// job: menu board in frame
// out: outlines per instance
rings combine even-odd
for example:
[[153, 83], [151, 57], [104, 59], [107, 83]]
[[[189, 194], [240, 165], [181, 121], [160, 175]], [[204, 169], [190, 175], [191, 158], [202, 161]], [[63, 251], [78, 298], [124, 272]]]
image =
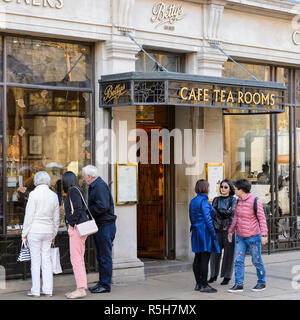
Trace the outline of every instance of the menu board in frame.
[[219, 186], [222, 180], [225, 179], [225, 167], [224, 163], [206, 163], [206, 171], [205, 169], [206, 175], [206, 180], [209, 182], [210, 190], [208, 197], [209, 197], [209, 201], [212, 201], [215, 197], [219, 196]]
[[138, 189], [137, 185], [138, 181], [138, 163], [116, 163], [116, 182], [115, 193], [116, 205], [121, 205], [136, 204], [138, 201]]

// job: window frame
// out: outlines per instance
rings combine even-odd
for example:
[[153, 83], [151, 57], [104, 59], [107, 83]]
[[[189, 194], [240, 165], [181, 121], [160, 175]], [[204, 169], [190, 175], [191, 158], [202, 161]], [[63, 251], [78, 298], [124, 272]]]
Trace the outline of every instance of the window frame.
[[[89, 114], [89, 118], [91, 119], [90, 130], [89, 134], [91, 138], [91, 164], [95, 164], [95, 61], [94, 44], [89, 42], [75, 41], [57, 38], [35, 37], [27, 35], [12, 34], [0, 33], [2, 44], [2, 66], [1, 63], [3, 77], [0, 82], [0, 86], [2, 89], [2, 96], [1, 100], [2, 106], [2, 118], [3, 124], [2, 128], [3, 132], [0, 132], [0, 136], [2, 135], [3, 142], [2, 149], [2, 154], [3, 182], [2, 186], [3, 192], [2, 202], [3, 210], [3, 215], [2, 232], [0, 232], [0, 236], [13, 236], [16, 234], [7, 234], [7, 214], [8, 210], [7, 195], [7, 131], [7, 92], [9, 87], [16, 87], [28, 89], [59, 91], [69, 91], [86, 92], [91, 94], [91, 98]], [[90, 47], [90, 60], [91, 76], [90, 87], [85, 88], [66, 86], [63, 87], [47, 85], [21, 84], [21, 83], [7, 82], [7, 37], [15, 37], [46, 41], [61, 42], [65, 43], [86, 45]]]

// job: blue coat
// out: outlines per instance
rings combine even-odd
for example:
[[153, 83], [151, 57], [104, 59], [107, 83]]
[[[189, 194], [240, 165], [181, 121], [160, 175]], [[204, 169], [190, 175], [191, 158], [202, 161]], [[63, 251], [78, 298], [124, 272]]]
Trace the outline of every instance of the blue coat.
[[207, 195], [200, 193], [195, 197], [191, 201], [189, 207], [189, 213], [191, 225], [191, 237], [192, 251], [196, 253], [201, 252], [213, 252], [220, 253], [220, 249], [219, 247], [218, 240], [213, 224], [211, 214], [214, 214], [214, 209], [210, 203]]

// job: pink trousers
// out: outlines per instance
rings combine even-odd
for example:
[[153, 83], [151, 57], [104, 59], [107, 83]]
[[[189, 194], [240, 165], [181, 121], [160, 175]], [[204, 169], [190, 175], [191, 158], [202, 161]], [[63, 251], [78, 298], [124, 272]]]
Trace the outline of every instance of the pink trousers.
[[75, 229], [69, 226], [68, 231], [69, 236], [70, 252], [70, 257], [76, 282], [77, 288], [83, 288], [87, 289], [87, 277], [86, 273], [84, 257], [85, 251], [85, 243], [87, 236], [81, 237], [80, 237], [75, 225]]

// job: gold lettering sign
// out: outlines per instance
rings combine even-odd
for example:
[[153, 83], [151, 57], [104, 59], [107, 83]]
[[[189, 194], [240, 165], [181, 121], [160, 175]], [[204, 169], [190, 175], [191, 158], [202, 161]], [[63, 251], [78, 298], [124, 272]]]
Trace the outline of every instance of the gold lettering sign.
[[13, 3], [29, 5], [43, 7], [47, 7], [59, 9], [63, 8], [64, 4], [64, 0], [2, 0], [3, 2], [8, 3]]
[[[221, 89], [216, 89], [212, 91], [212, 100], [217, 103], [233, 103], [251, 105], [251, 104], [260, 105], [264, 105], [275, 106], [275, 94], [265, 93], [261, 92], [257, 92], [253, 93], [249, 91], [245, 92], [237, 91], [235, 97], [232, 91], [220, 90]], [[200, 101], [209, 102], [209, 90], [207, 89], [182, 87], [179, 91], [180, 98], [184, 101]]]
[[153, 16], [152, 16], [151, 20], [154, 24], [156, 22], [158, 23], [155, 28], [162, 24], [168, 23], [173, 24], [177, 21], [183, 19], [183, 9], [181, 5], [171, 4], [167, 4], [163, 2], [159, 2], [155, 4], [154, 5], [152, 11]]
[[114, 100], [114, 104], [118, 104], [119, 100], [119, 98], [127, 92], [125, 84], [118, 84], [114, 87], [113, 85], [109, 85], [105, 88], [103, 96], [105, 97], [103, 99], [105, 103], [109, 103], [110, 101]]

